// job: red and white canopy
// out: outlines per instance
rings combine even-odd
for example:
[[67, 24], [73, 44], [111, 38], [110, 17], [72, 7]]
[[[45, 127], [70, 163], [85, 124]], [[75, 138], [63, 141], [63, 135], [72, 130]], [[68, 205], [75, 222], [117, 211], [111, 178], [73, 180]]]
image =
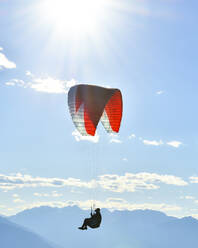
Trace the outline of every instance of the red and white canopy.
[[71, 87], [68, 94], [68, 104], [71, 116], [75, 126], [81, 135], [85, 136], [89, 135], [94, 136], [98, 124], [100, 120], [108, 133], [119, 132], [120, 125], [122, 117], [122, 97], [121, 93], [119, 89], [113, 89], [101, 87], [93, 85], [85, 85], [82, 84]]

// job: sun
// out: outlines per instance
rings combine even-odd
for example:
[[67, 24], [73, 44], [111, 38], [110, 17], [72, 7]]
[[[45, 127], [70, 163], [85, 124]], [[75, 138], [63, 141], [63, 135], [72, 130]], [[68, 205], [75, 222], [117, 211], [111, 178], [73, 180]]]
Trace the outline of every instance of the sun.
[[50, 22], [52, 26], [55, 27], [57, 32], [62, 34], [67, 33], [73, 33], [77, 34], [84, 33], [89, 33], [94, 31], [101, 18], [103, 17], [105, 11], [104, 10], [105, 2], [108, 2], [108, 0], [43, 0], [40, 6], [40, 10], [42, 15], [49, 24]]

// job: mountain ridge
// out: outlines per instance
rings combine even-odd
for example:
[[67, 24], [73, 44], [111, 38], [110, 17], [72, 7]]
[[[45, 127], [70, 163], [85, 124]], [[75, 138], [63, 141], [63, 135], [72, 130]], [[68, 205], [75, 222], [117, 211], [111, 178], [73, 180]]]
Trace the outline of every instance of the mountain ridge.
[[144, 210], [122, 211], [116, 210], [112, 212], [106, 209], [101, 209], [103, 220], [100, 228], [96, 229], [90, 229], [86, 231], [81, 231], [77, 229], [82, 223], [84, 218], [89, 217], [90, 211], [81, 209], [76, 206], [62, 208], [40, 207], [26, 210], [8, 218], [14, 222], [29, 228], [33, 231], [39, 234], [53, 242], [58, 244], [65, 248], [70, 246], [74, 247], [85, 246], [88, 248], [94, 244], [95, 248], [108, 247], [123, 247], [154, 248], [173, 248], [177, 247], [184, 248], [188, 247], [197, 248], [198, 236], [197, 238], [198, 228], [198, 220], [191, 217], [177, 218], [172, 216], [168, 216], [163, 212], [151, 210]]

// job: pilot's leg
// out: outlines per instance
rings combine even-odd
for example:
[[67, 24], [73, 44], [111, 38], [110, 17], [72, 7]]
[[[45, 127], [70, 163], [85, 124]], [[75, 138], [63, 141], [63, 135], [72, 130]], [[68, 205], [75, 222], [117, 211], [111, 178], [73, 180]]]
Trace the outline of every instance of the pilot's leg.
[[85, 230], [87, 229], [87, 225], [89, 225], [90, 219], [88, 218], [86, 218], [83, 223], [82, 227], [78, 227], [80, 228], [78, 229]]

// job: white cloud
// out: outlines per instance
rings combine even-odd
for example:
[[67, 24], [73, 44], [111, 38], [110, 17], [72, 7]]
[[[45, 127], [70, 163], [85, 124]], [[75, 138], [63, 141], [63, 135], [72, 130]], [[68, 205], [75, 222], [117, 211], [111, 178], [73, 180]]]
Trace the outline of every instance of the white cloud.
[[69, 80], [71, 81], [67, 81], [66, 86], [68, 88], [69, 88], [77, 84], [77, 82], [73, 79]]
[[38, 193], [36, 192], [32, 195], [39, 197], [59, 197], [63, 195], [59, 193], [56, 192], [58, 191], [53, 191], [50, 193]]
[[64, 194], [58, 193], [56, 192], [58, 191], [53, 191], [51, 194], [52, 197], [60, 197]]
[[13, 202], [17, 203], [21, 203], [25, 201], [21, 199], [20, 198], [18, 194], [14, 194], [12, 195], [14, 199], [13, 198]]
[[36, 192], [32, 195], [39, 197], [49, 197], [49, 194], [45, 193], [38, 193]]
[[189, 184], [179, 177], [178, 177], [171, 175], [161, 175], [153, 173], [147, 173], [145, 172], [141, 173], [134, 174], [130, 173], [127, 173], [123, 176], [109, 174], [105, 175], [99, 176], [99, 181], [96, 182], [103, 188], [110, 191], [117, 192], [121, 193], [126, 191], [130, 192], [134, 192], [137, 190], [149, 190], [158, 189], [159, 187], [158, 183], [162, 183], [170, 185], [183, 186], [187, 186], [185, 185]]
[[65, 80], [56, 79], [48, 76], [46, 77], [37, 77], [29, 71], [26, 71], [26, 77], [27, 75], [30, 79], [30, 81], [28, 82], [24, 82], [23, 80], [17, 79], [12, 79], [4, 84], [8, 85], [6, 86], [17, 86], [25, 88], [30, 88], [36, 91], [45, 93], [58, 94], [63, 94], [68, 92], [69, 88], [75, 85], [76, 83], [77, 82], [73, 79], [69, 81]]
[[198, 214], [191, 214], [192, 217], [196, 219], [198, 219]]
[[137, 137], [136, 136], [135, 134], [131, 134], [129, 137], [129, 139], [133, 139]]
[[110, 136], [110, 141], [108, 142], [113, 143], [122, 143], [122, 141], [120, 140], [118, 135], [116, 134], [112, 134], [108, 135]]
[[5, 83], [5, 85], [10, 86], [16, 86], [26, 88], [28, 87], [28, 83], [27, 85], [23, 80], [15, 79], [11, 79], [11, 80]]
[[55, 94], [65, 93], [67, 92], [66, 87], [66, 81], [58, 80], [60, 79], [55, 79], [51, 77], [47, 77], [45, 78], [35, 78], [34, 77], [33, 82], [30, 83], [30, 88], [34, 89], [36, 91], [48, 93], [57, 93]]
[[148, 140], [140, 138], [145, 145], [155, 146], [159, 146], [167, 144], [166, 145], [176, 148], [179, 148], [183, 143], [179, 141], [175, 141], [163, 142], [162, 140], [156, 141], [158, 140]]
[[[158, 175], [160, 174], [142, 172], [134, 174], [130, 173], [126, 173], [122, 176], [110, 174], [103, 175], [99, 176], [96, 180], [93, 179], [89, 181], [82, 181], [76, 178], [69, 178], [65, 179], [61, 178], [55, 178], [33, 177], [30, 175], [23, 175], [19, 173], [15, 175], [8, 175], [10, 176], [0, 174], [0, 189], [7, 190], [12, 190], [18, 188], [25, 188], [29, 187], [33, 188], [38, 187], [55, 187], [53, 188], [70, 187], [87, 188], [89, 189], [98, 187], [106, 190], [120, 193], [125, 192], [134, 192], [138, 190], [149, 190], [158, 189], [161, 183], [178, 186], [185, 186], [189, 184], [179, 177], [171, 175]], [[49, 197], [47, 196], [57, 197], [61, 195], [54, 191], [51, 193], [46, 194], [42, 193], [34, 193], [35, 196], [42, 197]], [[14, 194], [12, 197], [19, 198], [17, 194]]]
[[72, 133], [73, 137], [74, 135], [75, 140], [79, 142], [80, 141], [89, 141], [94, 143], [98, 143], [99, 141], [99, 136], [96, 132], [95, 136], [83, 136], [76, 130], [75, 129]]
[[12, 201], [16, 203], [21, 203], [25, 201], [19, 198], [17, 198]]
[[[179, 177], [172, 175], [162, 175], [154, 173], [149, 173], [144, 172], [135, 174], [137, 178], [144, 179], [144, 181], [157, 182], [159, 182], [172, 185], [182, 186], [186, 186], [188, 183], [184, 181], [184, 180]], [[128, 174], [125, 174], [130, 176], [129, 172]]]
[[33, 77], [34, 77], [34, 73], [33, 75], [30, 71], [26, 71], [26, 76]]
[[185, 196], [185, 199], [191, 199], [192, 200], [196, 198], [192, 196], [191, 196]]
[[164, 144], [162, 140], [158, 141], [154, 140], [143, 140], [143, 142], [145, 145], [158, 146], [163, 145]]
[[108, 198], [104, 203], [99, 203], [103, 206], [101, 207], [107, 208], [111, 210], [127, 210], [131, 211], [140, 209], [143, 210], [149, 209], [152, 210], [167, 212], [172, 211], [180, 211], [181, 209], [181, 207], [179, 206], [166, 204], [164, 203], [154, 204], [148, 203], [136, 204], [130, 203], [126, 201], [123, 199], [113, 199]]
[[91, 188], [95, 187], [95, 181], [93, 180], [89, 182], [83, 182], [79, 179], [73, 178], [61, 179], [63, 178], [49, 178], [37, 177], [33, 177], [30, 175], [23, 175], [20, 173], [16, 173], [18, 174], [6, 176], [8, 175], [6, 175], [0, 174], [0, 189], [7, 190], [12, 190], [16, 188], [33, 187], [31, 188], [38, 187], [62, 187], [71, 186], [80, 187]]
[[198, 200], [194, 200], [195, 203], [198, 204]]
[[69, 81], [65, 80], [61, 80], [50, 77], [35, 77], [29, 70], [28, 72], [27, 70], [26, 75], [31, 77], [31, 82], [29, 83], [29, 87], [35, 90], [40, 92], [51, 93], [59, 94], [63, 93], [67, 93], [70, 87], [74, 86], [76, 83], [77, 82], [73, 79]]
[[20, 196], [18, 194], [14, 194], [12, 195], [14, 198], [18, 198]]
[[112, 138], [110, 141], [110, 143], [122, 143], [122, 141], [116, 138]]
[[188, 195], [186, 196], [181, 196], [180, 199], [194, 200], [196, 198], [193, 196]]
[[192, 176], [188, 179], [190, 179], [190, 183], [198, 183], [198, 177], [196, 176]]
[[61, 208], [69, 206], [73, 206], [70, 203], [70, 201], [35, 201], [37, 202], [33, 202], [29, 204], [26, 204], [20, 207], [20, 211], [21, 211], [34, 208], [44, 206], [54, 207]]
[[158, 95], [160, 95], [164, 93], [164, 91], [162, 90], [160, 90], [155, 93]]
[[167, 142], [166, 144], [173, 147], [177, 148], [181, 146], [182, 144], [182, 142], [178, 141], [169, 141], [171, 142]]
[[[4, 68], [7, 69], [11, 69], [16, 68], [16, 64], [13, 62], [9, 61], [7, 57], [1, 52], [0, 53], [0, 69]], [[0, 51], [4, 50], [2, 49], [4, 48], [0, 47]]]
[[10, 86], [15, 86], [15, 83], [13, 82], [6, 82], [5, 85]]

